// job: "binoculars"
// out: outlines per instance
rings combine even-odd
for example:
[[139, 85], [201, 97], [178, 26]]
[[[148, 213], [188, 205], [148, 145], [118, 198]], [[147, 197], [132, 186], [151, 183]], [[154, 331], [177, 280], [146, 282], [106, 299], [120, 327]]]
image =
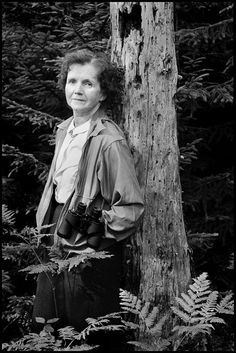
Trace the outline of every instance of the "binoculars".
[[79, 202], [78, 206], [74, 209], [68, 211], [63, 220], [57, 232], [58, 236], [65, 239], [69, 239], [72, 235], [73, 230], [74, 230], [84, 235], [88, 236], [87, 244], [91, 247], [95, 249], [98, 247], [101, 241], [101, 238], [104, 234], [104, 224], [99, 220], [102, 214], [102, 210], [95, 207], [92, 208], [90, 214], [86, 214], [86, 204]]

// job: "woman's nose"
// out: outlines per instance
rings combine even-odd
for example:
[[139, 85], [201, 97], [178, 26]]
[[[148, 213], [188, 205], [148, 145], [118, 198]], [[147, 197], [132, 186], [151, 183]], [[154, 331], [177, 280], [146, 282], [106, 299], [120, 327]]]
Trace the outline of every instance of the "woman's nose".
[[82, 86], [81, 83], [77, 83], [75, 87], [75, 88], [74, 92], [78, 94], [82, 94], [83, 92]]

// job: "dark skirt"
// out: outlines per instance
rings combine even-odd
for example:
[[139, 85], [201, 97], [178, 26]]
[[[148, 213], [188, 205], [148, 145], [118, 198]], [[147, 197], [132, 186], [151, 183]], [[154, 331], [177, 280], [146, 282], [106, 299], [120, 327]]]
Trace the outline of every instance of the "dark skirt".
[[52, 276], [51, 274], [39, 273], [37, 281], [37, 287], [33, 311], [33, 321], [34, 327], [37, 331], [42, 330], [43, 325], [36, 322], [35, 317], [43, 317], [46, 321], [53, 318], [60, 318], [53, 326], [56, 329], [69, 325], [80, 331], [87, 326], [85, 319], [89, 317], [94, 318], [113, 312], [120, 310], [119, 301], [120, 274], [121, 264], [121, 247], [119, 243], [112, 246], [108, 251], [115, 255], [107, 259], [93, 259], [89, 261], [92, 266], [86, 266], [85, 264], [81, 264], [69, 271], [66, 270], [57, 275]]
[[[89, 260], [89, 265], [84, 263], [71, 269], [70, 271], [66, 270], [59, 274], [53, 276], [49, 273], [40, 273], [38, 276], [36, 293], [33, 310], [33, 328], [36, 332], [42, 330], [44, 324], [35, 322], [37, 317], [44, 318], [46, 321], [55, 318], [59, 319], [56, 323], [51, 325], [56, 329], [66, 326], [72, 326], [79, 331], [83, 330], [87, 325], [85, 319], [90, 317], [95, 318], [113, 312], [120, 310], [119, 299], [119, 293], [121, 273], [122, 257], [122, 243], [117, 243], [104, 250], [114, 255], [114, 256], [104, 259], [95, 259]], [[56, 220], [60, 212], [60, 207], [56, 207], [52, 222]]]

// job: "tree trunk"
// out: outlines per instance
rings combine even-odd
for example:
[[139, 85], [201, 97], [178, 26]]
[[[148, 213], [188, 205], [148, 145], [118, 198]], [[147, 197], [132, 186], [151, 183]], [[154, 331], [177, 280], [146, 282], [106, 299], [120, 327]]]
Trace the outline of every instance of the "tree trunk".
[[124, 128], [127, 132], [134, 154], [138, 177], [144, 192], [145, 204], [145, 213], [141, 229], [132, 241], [132, 255], [135, 267], [134, 273], [140, 273], [139, 293], [142, 299], [159, 304], [162, 312], [169, 310], [175, 296], [179, 296], [181, 292], [185, 291], [190, 279], [190, 269], [188, 248], [183, 218], [181, 190], [179, 171], [179, 152], [177, 140], [176, 112], [174, 102], [174, 95], [176, 91], [177, 73], [174, 39], [173, 16], [173, 2], [110, 2], [112, 30], [112, 60], [125, 68], [125, 80], [126, 98], [124, 104]]

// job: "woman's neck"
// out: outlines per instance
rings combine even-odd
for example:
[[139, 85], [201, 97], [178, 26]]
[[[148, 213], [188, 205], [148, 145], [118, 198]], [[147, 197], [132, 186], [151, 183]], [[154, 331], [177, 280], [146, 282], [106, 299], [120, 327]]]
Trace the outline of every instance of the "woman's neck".
[[74, 126], [76, 127], [83, 124], [90, 119], [93, 114], [97, 111], [100, 105], [100, 103], [98, 103], [88, 114], [84, 115], [82, 115], [78, 113], [75, 111], [73, 112], [74, 118]]

